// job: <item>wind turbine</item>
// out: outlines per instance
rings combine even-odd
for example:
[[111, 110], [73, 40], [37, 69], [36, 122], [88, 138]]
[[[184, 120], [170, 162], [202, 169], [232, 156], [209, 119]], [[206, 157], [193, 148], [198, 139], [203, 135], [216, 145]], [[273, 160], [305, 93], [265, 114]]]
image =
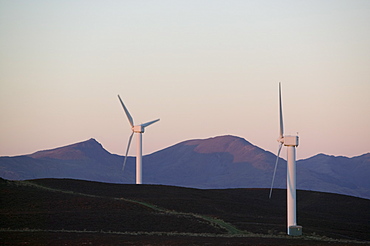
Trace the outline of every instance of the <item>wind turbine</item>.
[[296, 215], [296, 148], [298, 145], [299, 136], [284, 136], [283, 118], [282, 107], [281, 89], [281, 85], [279, 82], [279, 117], [280, 125], [279, 138], [276, 140], [280, 143], [279, 145], [278, 152], [275, 164], [274, 172], [270, 191], [269, 198], [271, 198], [273, 185], [280, 153], [283, 145], [287, 147], [287, 235], [297, 236], [302, 235], [302, 226], [297, 226]]
[[136, 134], [137, 132], [136, 161], [136, 184], [142, 184], [142, 133], [144, 133], [146, 127], [160, 120], [161, 119], [158, 119], [145, 123], [138, 125], [134, 125], [134, 122], [132, 117], [123, 102], [119, 95], [118, 96], [118, 97], [124, 110], [127, 117], [132, 130], [132, 134], [130, 135], [128, 143], [124, 161], [122, 168], [122, 172], [124, 170], [132, 138], [135, 132]]

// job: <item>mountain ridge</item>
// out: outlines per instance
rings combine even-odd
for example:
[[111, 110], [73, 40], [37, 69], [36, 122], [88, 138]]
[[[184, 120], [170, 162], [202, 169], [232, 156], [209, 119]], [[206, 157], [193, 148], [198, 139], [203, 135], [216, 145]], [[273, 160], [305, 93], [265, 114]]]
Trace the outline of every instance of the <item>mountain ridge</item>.
[[100, 157], [104, 155], [110, 155], [111, 153], [104, 149], [102, 145], [94, 138], [90, 138], [89, 140], [84, 141], [52, 149], [43, 150], [27, 155], [28, 156], [36, 159], [41, 158], [48, 158], [65, 160], [72, 159], [78, 159], [93, 158]]
[[[143, 156], [143, 181], [147, 184], [154, 184], [173, 185], [186, 187], [219, 189], [228, 188], [270, 188], [276, 155], [257, 146], [240, 137], [227, 135], [209, 138], [186, 140], [153, 153]], [[6, 179], [19, 180], [42, 178], [69, 178], [114, 183], [135, 183], [135, 157], [128, 157], [125, 169], [122, 174], [122, 163], [124, 157], [110, 153], [95, 139], [88, 140], [57, 148], [39, 151], [29, 155], [10, 157], [0, 157], [0, 176]], [[367, 178], [370, 174], [370, 152], [356, 157], [338, 157], [319, 154], [306, 159], [297, 161], [297, 188], [301, 189], [350, 195], [370, 199], [370, 185]], [[286, 161], [280, 158], [274, 188], [286, 188]]]

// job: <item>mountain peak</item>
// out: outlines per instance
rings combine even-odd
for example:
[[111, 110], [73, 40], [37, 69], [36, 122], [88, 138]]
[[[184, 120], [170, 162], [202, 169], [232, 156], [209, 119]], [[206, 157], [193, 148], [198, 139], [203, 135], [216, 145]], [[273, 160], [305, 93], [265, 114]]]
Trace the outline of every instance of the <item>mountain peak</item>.
[[225, 135], [223, 136], [219, 136], [206, 139], [190, 141], [187, 145], [197, 145], [197, 147], [193, 150], [199, 153], [206, 153], [227, 152], [231, 152], [236, 149], [242, 148], [246, 145], [251, 145], [249, 142], [242, 138], [235, 136], [229, 135]]
[[109, 152], [105, 150], [99, 142], [93, 138], [89, 138], [91, 139], [81, 142], [80, 142], [66, 146], [53, 149], [39, 151], [34, 153], [28, 156], [36, 159], [41, 158], [48, 158], [66, 160], [70, 160], [94, 158], [109, 154]]
[[265, 164], [273, 161], [268, 160], [268, 162], [266, 162], [266, 158], [273, 157], [273, 154], [269, 153], [254, 145], [249, 142], [243, 138], [231, 135], [226, 135], [222, 136], [219, 136], [206, 139], [192, 140], [186, 142], [185, 145], [197, 145], [194, 149], [195, 152], [203, 154], [220, 153], [228, 153], [232, 155], [234, 163], [253, 163], [254, 166], [260, 169], [269, 169], [270, 165]]

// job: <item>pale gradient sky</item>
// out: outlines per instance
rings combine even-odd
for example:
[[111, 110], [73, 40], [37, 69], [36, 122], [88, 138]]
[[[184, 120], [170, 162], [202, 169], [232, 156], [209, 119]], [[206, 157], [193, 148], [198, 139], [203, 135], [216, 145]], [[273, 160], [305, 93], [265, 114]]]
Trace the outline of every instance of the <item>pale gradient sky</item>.
[[[131, 130], [117, 97], [119, 93], [137, 123], [144, 122], [158, 118], [162, 120], [147, 128], [143, 138], [145, 155], [185, 140], [230, 134], [242, 137], [262, 148], [276, 153], [278, 145], [278, 82], [282, 81], [285, 132], [293, 134], [299, 131], [300, 143], [297, 152], [298, 160], [320, 153], [333, 155], [356, 156], [370, 151], [370, 0], [296, 1], [219, 1], [215, 0], [193, 1], [136, 1], [94, 1], [88, 0], [40, 1], [0, 0], [0, 156], [21, 155], [95, 138], [110, 152], [123, 155]], [[129, 154], [134, 155], [135, 144]]]

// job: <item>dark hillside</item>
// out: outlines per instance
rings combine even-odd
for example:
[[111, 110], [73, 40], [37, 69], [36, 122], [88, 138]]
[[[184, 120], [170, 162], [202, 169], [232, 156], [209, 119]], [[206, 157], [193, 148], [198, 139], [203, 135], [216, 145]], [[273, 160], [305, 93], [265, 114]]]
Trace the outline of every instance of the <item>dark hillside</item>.
[[[67, 180], [54, 180], [58, 184], [65, 184], [70, 189], [65, 189], [64, 192], [57, 191], [54, 187], [43, 188], [38, 186], [34, 183], [25, 181], [1, 183], [1, 205], [0, 214], [1, 228], [16, 229], [61, 230], [92, 231], [113, 231], [134, 232], [138, 231], [145, 232], [159, 231], [160, 232], [171, 232], [175, 227], [177, 232], [224, 233], [223, 229], [213, 226], [198, 218], [183, 215], [167, 214], [135, 202], [119, 199], [115, 199], [108, 194], [103, 196], [95, 195], [87, 195], [79, 194]], [[91, 190], [102, 184], [90, 182]], [[78, 182], [82, 184], [85, 182]]]
[[[33, 186], [17, 186], [13, 183], [6, 185], [8, 192], [13, 192], [12, 199], [7, 201], [7, 209], [14, 210], [50, 212], [71, 211], [78, 211], [94, 222], [97, 226], [87, 225], [87, 228], [120, 231], [169, 231], [225, 233], [223, 229], [206, 225], [203, 221], [198, 221], [188, 217], [184, 218], [173, 216], [167, 216], [142, 206], [137, 203], [131, 203], [121, 199], [128, 199], [155, 205], [168, 211], [173, 211], [218, 218], [233, 225], [238, 229], [250, 232], [273, 235], [284, 235], [286, 230], [286, 190], [274, 190], [272, 199], [268, 199], [268, 189], [239, 189], [205, 190], [170, 186], [152, 185], [125, 185], [101, 183], [73, 180], [43, 179], [30, 181], [30, 183], [52, 189], [73, 192], [74, 194], [47, 191], [41, 192]], [[369, 232], [370, 228], [370, 200], [334, 194], [305, 191], [298, 191], [298, 224], [303, 226], [305, 235], [315, 234], [332, 238], [345, 239], [370, 240]], [[82, 229], [88, 221], [80, 217], [82, 221], [77, 228]], [[112, 221], [111, 227], [106, 227], [107, 221]], [[79, 193], [87, 194], [91, 196], [78, 196]], [[24, 204], [31, 204], [25, 209]], [[27, 198], [20, 194], [27, 194]], [[94, 218], [101, 216], [101, 220]], [[146, 218], [141, 220], [137, 218]]]

